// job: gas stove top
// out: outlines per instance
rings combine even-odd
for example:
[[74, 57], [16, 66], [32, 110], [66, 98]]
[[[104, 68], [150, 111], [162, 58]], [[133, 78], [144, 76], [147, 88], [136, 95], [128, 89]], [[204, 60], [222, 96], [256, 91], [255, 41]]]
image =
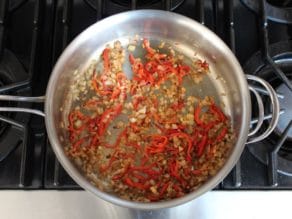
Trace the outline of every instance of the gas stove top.
[[[1, 94], [29, 96], [39, 96], [45, 94], [45, 90], [52, 68], [58, 57], [71, 40], [87, 27], [99, 20], [113, 14], [128, 10], [145, 9], [157, 9], [174, 11], [194, 19], [208, 27], [223, 39], [235, 54], [240, 62], [246, 74], [253, 74], [261, 77], [268, 81], [277, 91], [281, 109], [281, 114], [279, 122], [274, 132], [268, 137], [260, 142], [247, 145], [238, 163], [232, 171], [215, 189], [220, 190], [266, 190], [292, 189], [292, 87], [291, 83], [292, 79], [291, 69], [292, 65], [292, 1], [252, 0], [144, 0], [32, 0], [1, 0], [0, 5], [0, 90]], [[47, 137], [44, 121], [42, 117], [20, 113], [0, 113], [0, 189], [81, 189], [65, 172], [54, 155]], [[42, 105], [36, 103], [32, 104], [9, 102], [0, 102], [0, 107], [10, 106], [42, 109]], [[268, 126], [270, 118], [270, 107], [265, 98], [265, 92], [260, 92], [263, 96], [265, 105], [265, 116], [264, 127]], [[251, 125], [257, 122], [257, 110], [253, 108], [254, 114]]]

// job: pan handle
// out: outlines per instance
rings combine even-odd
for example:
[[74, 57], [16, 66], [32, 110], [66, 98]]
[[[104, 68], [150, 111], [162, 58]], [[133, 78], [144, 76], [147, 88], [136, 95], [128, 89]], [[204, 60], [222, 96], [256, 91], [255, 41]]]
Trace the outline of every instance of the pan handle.
[[[7, 101], [26, 102], [31, 102], [40, 103], [45, 102], [45, 96], [29, 97], [20, 96], [4, 95], [0, 95], [0, 101]], [[0, 112], [4, 111], [5, 112], [24, 112], [33, 114], [45, 117], [45, 113], [43, 111], [39, 110], [26, 108], [12, 107], [0, 107]]]
[[[246, 144], [257, 142], [262, 140], [272, 133], [271, 132], [275, 129], [275, 128], [278, 122], [280, 114], [280, 107], [277, 93], [275, 91], [271, 85], [266, 81], [261, 78], [258, 77], [253, 75], [246, 75], [247, 79], [258, 83], [264, 87], [264, 89], [251, 85], [249, 85], [249, 89], [255, 96], [258, 104], [259, 116], [258, 114], [259, 119], [258, 119], [256, 127], [252, 130], [250, 132], [248, 135], [249, 138]], [[258, 131], [262, 125], [265, 117], [264, 112], [264, 107], [262, 99], [259, 93], [269, 96], [269, 97], [271, 101], [271, 110], [272, 108], [271, 120], [268, 127], [267, 128], [264, 132], [257, 136], [253, 137]]]

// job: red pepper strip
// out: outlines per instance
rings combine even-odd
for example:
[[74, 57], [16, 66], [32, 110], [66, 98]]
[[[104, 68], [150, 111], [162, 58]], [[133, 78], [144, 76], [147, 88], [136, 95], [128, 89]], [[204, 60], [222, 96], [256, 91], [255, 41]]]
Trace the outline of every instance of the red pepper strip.
[[150, 43], [149, 40], [145, 39], [143, 40], [143, 44], [147, 52], [152, 55], [156, 52], [155, 51], [154, 49], [150, 47]]
[[153, 163], [147, 166], [134, 166], [130, 167], [130, 169], [135, 170], [142, 170], [142, 171], [151, 169], [152, 168], [157, 165], [155, 164], [157, 163]]
[[139, 103], [140, 103], [145, 100], [145, 97], [141, 96], [139, 96], [133, 99], [133, 107], [136, 111], [137, 110]]
[[139, 79], [144, 73], [144, 65], [139, 61], [135, 60], [135, 59], [131, 53], [129, 56], [129, 60], [131, 64], [132, 70], [134, 72], [136, 76], [139, 76]]
[[203, 134], [203, 136], [201, 140], [197, 146], [197, 156], [200, 157], [201, 157], [203, 153], [206, 146], [207, 141], [208, 139], [206, 134]]
[[207, 71], [209, 69], [209, 65], [204, 59], [203, 63], [200, 59], [199, 61], [198, 59], [197, 64], [205, 70]]
[[[74, 111], [70, 113], [68, 117], [69, 123], [69, 125], [68, 130], [72, 132], [75, 132], [79, 134], [81, 131], [85, 129], [87, 121], [88, 121], [88, 118], [79, 111], [77, 110], [78, 111]], [[81, 120], [83, 124], [79, 127], [78, 128], [74, 127], [74, 121], [77, 119]]]
[[146, 152], [151, 154], [160, 153], [164, 151], [166, 146], [168, 142], [168, 140], [166, 136], [157, 135], [153, 135], [152, 138], [150, 146], [151, 144], [151, 146], [146, 148]]
[[120, 92], [122, 96], [122, 100], [125, 100], [127, 96], [127, 90], [126, 86], [123, 85], [125, 85], [126, 75], [122, 72], [118, 72], [120, 73], [117, 73], [116, 77], [118, 82], [120, 86], [124, 86], [124, 87]]
[[150, 194], [152, 195], [148, 195], [147, 198], [148, 200], [154, 202], [154, 201], [158, 201], [160, 198], [161, 197], [157, 196]]
[[[200, 119], [201, 107], [198, 105], [195, 110], [194, 115], [194, 119], [197, 124], [198, 125], [202, 127], [202, 129], [203, 127], [205, 131], [209, 131], [212, 128], [217, 124], [218, 124], [218, 121], [208, 122], [210, 123], [206, 124]], [[216, 114], [217, 116], [217, 113]]]
[[152, 57], [155, 59], [160, 62], [164, 64], [167, 64], [165, 59], [167, 58], [167, 54], [163, 54], [157, 53]]
[[175, 178], [180, 179], [180, 177], [178, 171], [179, 166], [177, 160], [174, 161], [169, 164], [170, 175], [174, 176]]
[[158, 108], [158, 99], [156, 97], [152, 99], [153, 106], [156, 108]]
[[111, 95], [112, 93], [112, 91], [106, 90], [99, 90], [99, 94], [104, 95]]
[[84, 105], [84, 107], [95, 107], [103, 102], [93, 99], [91, 99], [87, 101]]
[[139, 181], [144, 183], [150, 178], [148, 177], [147, 177], [135, 172], [132, 172], [131, 175], [135, 178], [139, 180]]
[[136, 60], [131, 52], [129, 55], [129, 58], [130, 64], [134, 65], [136, 61]]
[[123, 80], [127, 79], [126, 78], [126, 75], [122, 72], [118, 72], [116, 75], [117, 80], [120, 85], [122, 84]]
[[147, 153], [152, 154], [161, 153], [165, 150], [164, 149], [163, 147], [159, 147], [155, 148], [146, 148], [148, 149], [147, 152]]
[[139, 165], [143, 166], [148, 162], [149, 158], [150, 157], [146, 154], [144, 154], [143, 159], [142, 157], [141, 164]]
[[141, 171], [141, 173], [146, 174], [151, 178], [154, 179], [152, 178], [156, 178], [160, 176], [161, 174], [161, 170], [155, 170], [151, 168], [153, 167], [146, 166], [148, 167], [144, 166], [139, 166], [141, 167], [131, 167], [130, 170], [135, 171]]
[[157, 70], [155, 71], [157, 71], [159, 75], [163, 76], [167, 76], [169, 74], [173, 73], [177, 75], [178, 75], [178, 69], [179, 69], [178, 67], [176, 68], [173, 67], [174, 63], [165, 64], [165, 63], [161, 65], [159, 65], [157, 66]]
[[223, 122], [226, 121], [226, 117], [222, 111], [214, 104], [213, 103], [210, 107], [211, 112], [212, 112], [218, 116], [219, 121]]
[[91, 82], [92, 86], [96, 92], [99, 92], [98, 85], [96, 78], [97, 76], [95, 72], [95, 71], [94, 69], [93, 76]]
[[210, 145], [209, 150], [207, 156], [208, 154], [208, 159], [210, 159], [215, 155], [216, 149], [215, 145]]
[[119, 180], [125, 176], [128, 172], [129, 168], [129, 165], [125, 167], [123, 172], [119, 174], [114, 175], [112, 178], [112, 180]]
[[152, 202], [158, 201], [160, 198], [161, 197], [157, 196], [150, 194], [152, 195], [147, 195], [147, 199]]
[[145, 76], [144, 75], [144, 68], [143, 64], [139, 61], [137, 61], [132, 65], [132, 69], [135, 74], [136, 78], [137, 77], [139, 78], [136, 80], [141, 80], [141, 77]]
[[91, 140], [90, 145], [92, 148], [97, 146], [97, 144], [99, 141], [99, 135], [97, 134], [95, 135], [94, 136]]
[[203, 124], [203, 122], [200, 118], [200, 116], [201, 108], [199, 104], [195, 109], [194, 114], [194, 119], [195, 121], [199, 126]]
[[81, 144], [83, 144], [85, 140], [85, 138], [82, 138], [80, 139], [73, 144], [72, 146], [73, 150], [75, 150], [79, 148]]
[[184, 131], [186, 128], [186, 126], [181, 124], [177, 124], [176, 121], [172, 121], [171, 123], [173, 123], [177, 125], [177, 128], [176, 129], [172, 129], [164, 130], [165, 134], [166, 132], [168, 136], [169, 135], [180, 132], [184, 132]]
[[192, 140], [192, 139], [188, 134], [181, 132], [176, 132], [178, 133], [174, 133], [169, 136], [171, 137], [175, 137], [173, 136], [185, 138], [188, 144], [187, 151], [187, 155], [186, 159], [189, 161], [191, 161], [191, 155], [190, 155], [192, 147], [193, 147]]
[[194, 128], [193, 133], [193, 137], [192, 135], [193, 139], [192, 137], [193, 143], [193, 144], [197, 144], [197, 143], [199, 139], [198, 140], [199, 131], [198, 130]]
[[99, 86], [97, 82], [97, 79], [96, 74], [94, 74], [91, 81], [92, 86], [96, 92], [102, 95], [109, 95], [113, 92], [108, 90], [107, 89], [106, 87], [103, 83], [103, 90], [101, 90], [100, 91]]
[[87, 125], [88, 131], [92, 133], [93, 132], [95, 133], [96, 132], [98, 128], [98, 124], [100, 123], [100, 118], [98, 117], [94, 117], [96, 118], [90, 119], [88, 120]]
[[191, 162], [192, 160], [192, 156], [191, 155], [193, 147], [193, 144], [192, 144], [188, 146], [187, 151], [187, 156], [186, 157], [187, 161]]
[[190, 136], [187, 134], [183, 132], [178, 132], [170, 134], [170, 137], [181, 137], [186, 139], [189, 147], [192, 143], [192, 140]]
[[75, 123], [74, 122], [74, 119], [77, 118], [78, 119], [82, 119], [86, 117], [79, 111], [77, 109], [76, 111], [72, 111], [69, 115], [68, 119], [71, 124]]
[[191, 170], [187, 167], [188, 168], [184, 168], [183, 171], [185, 177], [189, 177], [191, 172]]
[[70, 134], [69, 139], [72, 144], [74, 142], [76, 137], [76, 133], [72, 132], [70, 132]]
[[171, 147], [167, 148], [167, 150], [168, 151], [173, 155], [178, 155], [179, 153], [179, 149], [178, 148], [174, 148]]
[[127, 98], [127, 96], [126, 89], [124, 89], [121, 93], [121, 100], [124, 102]]
[[118, 88], [114, 89], [113, 93], [112, 91], [111, 99], [115, 99], [119, 97], [121, 92], [122, 91]]
[[[150, 115], [152, 115], [154, 121], [161, 122], [161, 120], [159, 114], [155, 112], [154, 112]], [[157, 128], [159, 128], [163, 133], [165, 130], [167, 129], [165, 129], [159, 125], [157, 124], [155, 124]]]
[[161, 146], [165, 147], [166, 143], [167, 145], [168, 140], [166, 136], [158, 135], [152, 135], [152, 140], [153, 144], [156, 144], [157, 146]]
[[223, 139], [227, 133], [228, 130], [225, 126], [221, 131], [219, 135], [217, 137], [215, 141], [215, 142], [219, 142], [223, 140]]
[[164, 81], [165, 83], [165, 80], [168, 78], [164, 77], [161, 77], [156, 83], [157, 85], [161, 85]]
[[135, 131], [135, 133], [140, 130], [139, 126], [135, 123], [130, 123], [130, 126], [134, 133]]
[[115, 151], [112, 155], [107, 165], [101, 165], [99, 169], [100, 172], [102, 173], [106, 171], [111, 167], [113, 162], [117, 159], [116, 157], [117, 151]]
[[105, 142], [104, 142], [100, 144], [102, 145], [100, 146], [107, 148], [115, 148], [115, 144], [112, 145]]
[[159, 195], [161, 198], [163, 196], [170, 184], [170, 182], [168, 182], [164, 184], [161, 189]]
[[182, 82], [183, 77], [189, 73], [190, 71], [190, 67], [185, 65], [184, 66], [180, 65], [179, 64], [177, 68], [178, 68], [177, 78], [178, 77], [179, 84], [183, 83]]
[[176, 192], [180, 192], [181, 190], [181, 188], [175, 184], [171, 185], [173, 186], [173, 188]]
[[104, 112], [101, 117], [100, 122], [99, 135], [102, 136], [105, 132], [109, 124], [110, 120], [111, 120], [116, 116], [122, 111], [122, 104], [118, 104], [114, 109], [109, 109]]
[[110, 50], [109, 48], [105, 48], [103, 51], [102, 55], [104, 64], [104, 72], [107, 73], [108, 73], [110, 66], [109, 54]]
[[157, 71], [157, 66], [158, 64], [154, 61], [149, 61], [145, 64], [145, 68], [148, 72], [153, 73]]
[[210, 129], [211, 129], [216, 125], [218, 124], [218, 121], [212, 121], [214, 122], [210, 122], [207, 124], [202, 125], [202, 126], [207, 133]]
[[178, 197], [182, 196], [181, 191], [181, 189], [178, 185], [174, 184], [172, 186], [173, 188], [176, 192], [176, 197]]
[[145, 190], [149, 188], [150, 186], [151, 185], [146, 185], [141, 183], [135, 182], [134, 182], [129, 178], [128, 177], [124, 179], [124, 181], [128, 186], [136, 188], [141, 190]]
[[131, 95], [134, 95], [136, 93], [138, 85], [133, 85], [132, 83], [130, 90]]
[[151, 169], [146, 169], [142, 171], [144, 172], [144, 173], [151, 176], [158, 175], [162, 174], [161, 173], [160, 169], [159, 171], [158, 171]]
[[191, 170], [192, 174], [196, 175], [200, 175], [202, 172], [202, 170], [198, 169], [196, 170], [192, 170], [192, 172]]
[[185, 105], [183, 101], [178, 101], [178, 103], [174, 104], [171, 105], [171, 108], [175, 110], [181, 110], [184, 106]]
[[152, 75], [148, 73], [147, 78], [147, 80], [146, 80], [149, 84], [153, 85], [154, 83], [154, 79]]

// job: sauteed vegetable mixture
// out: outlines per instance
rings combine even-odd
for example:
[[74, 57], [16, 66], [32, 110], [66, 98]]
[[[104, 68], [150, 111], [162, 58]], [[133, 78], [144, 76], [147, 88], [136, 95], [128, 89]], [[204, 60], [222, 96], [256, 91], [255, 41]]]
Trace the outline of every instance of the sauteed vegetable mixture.
[[[120, 42], [115, 42], [113, 46], [108, 46], [103, 50], [100, 61], [92, 63], [86, 71], [75, 81], [75, 104], [68, 117], [68, 130], [70, 143], [65, 149], [67, 154], [84, 173], [88, 179], [102, 191], [112, 193], [124, 199], [143, 202], [167, 200], [182, 196], [195, 190], [216, 173], [223, 165], [234, 142], [234, 138], [229, 119], [211, 96], [199, 97], [189, 95], [183, 84], [184, 80], [193, 80], [194, 86], [202, 81], [205, 75], [209, 73], [209, 67], [207, 62], [197, 58], [188, 66], [184, 61], [184, 57], [176, 54], [172, 49], [169, 53], [160, 52], [165, 43], [160, 44], [157, 48], [152, 48], [148, 39], [143, 39], [141, 44], [127, 47], [130, 56], [126, 55], [126, 49], [122, 47]], [[133, 78], [128, 78], [123, 71], [123, 66], [127, 58], [129, 60], [133, 74]], [[136, 57], [132, 54], [136, 46], [142, 46], [145, 51], [145, 57]]]

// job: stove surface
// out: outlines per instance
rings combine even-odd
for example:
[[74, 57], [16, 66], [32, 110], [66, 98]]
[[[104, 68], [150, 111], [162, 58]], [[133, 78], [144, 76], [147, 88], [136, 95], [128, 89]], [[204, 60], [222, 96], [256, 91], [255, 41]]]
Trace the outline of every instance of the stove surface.
[[[292, 10], [289, 0], [282, 4], [278, 1], [222, 0], [166, 0], [162, 1], [158, 0], [145, 1], [141, 0], [110, 0], [106, 1], [98, 0], [1, 0], [0, 5], [0, 92], [4, 94], [41, 96], [45, 94], [45, 89], [53, 66], [59, 56], [70, 41], [86, 28], [98, 20], [122, 11], [149, 8], [169, 10], [185, 15], [205, 25], [222, 38], [236, 55], [246, 74], [255, 74], [269, 81], [277, 92], [281, 106], [281, 114], [279, 123], [274, 133], [261, 142], [247, 145], [240, 160], [230, 174], [214, 190], [266, 190], [292, 189], [292, 132], [291, 93], [292, 41], [290, 41], [292, 34]], [[23, 113], [0, 113], [0, 189], [81, 189], [67, 174], [57, 160], [48, 141], [43, 118]], [[0, 106], [18, 106], [42, 109], [42, 104], [29, 104], [5, 102], [0, 102]], [[268, 127], [270, 112], [269, 101], [265, 96], [265, 92], [260, 92], [264, 98], [266, 119], [263, 126]], [[252, 124], [256, 123], [257, 115], [255, 106]]]

